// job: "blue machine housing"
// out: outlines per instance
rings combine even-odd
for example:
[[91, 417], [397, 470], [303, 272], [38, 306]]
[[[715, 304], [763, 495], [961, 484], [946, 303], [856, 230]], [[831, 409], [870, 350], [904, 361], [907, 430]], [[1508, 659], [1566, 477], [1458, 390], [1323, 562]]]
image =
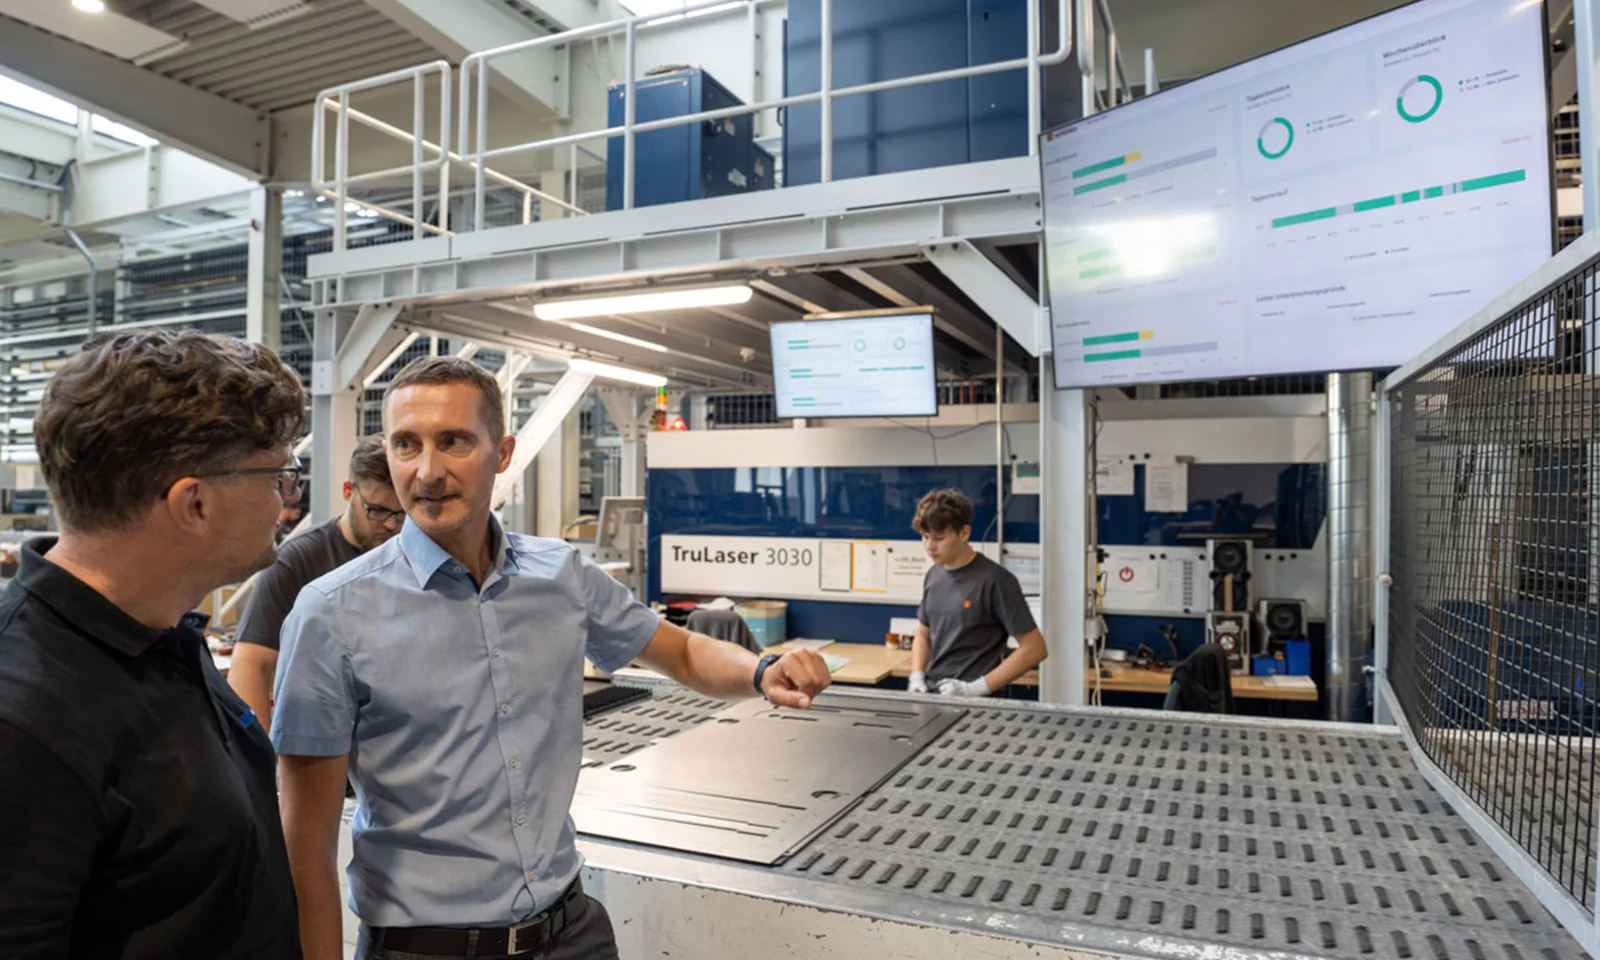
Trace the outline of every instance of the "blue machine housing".
[[[752, 142], [753, 115], [742, 115], [637, 134], [634, 205], [639, 207], [735, 194], [774, 186], [772, 155]], [[687, 69], [636, 80], [635, 122], [645, 122], [741, 105], [741, 101], [702, 69]], [[614, 137], [607, 142], [607, 210], [623, 208], [624, 138]], [[608, 124], [619, 127], [625, 119], [625, 84], [615, 83], [608, 90]]]
[[[834, 100], [834, 179], [841, 179], [1026, 155], [1028, 151], [1027, 84], [1025, 71], [1016, 70]], [[1025, 57], [1027, 53], [1027, 0], [877, 0], [834, 5], [834, 86], [843, 87]], [[789, 0], [785, 42], [785, 95], [820, 90], [821, 29], [820, 0]], [[811, 103], [787, 109], [784, 124], [785, 184], [819, 183], [821, 153], [820, 104]]]

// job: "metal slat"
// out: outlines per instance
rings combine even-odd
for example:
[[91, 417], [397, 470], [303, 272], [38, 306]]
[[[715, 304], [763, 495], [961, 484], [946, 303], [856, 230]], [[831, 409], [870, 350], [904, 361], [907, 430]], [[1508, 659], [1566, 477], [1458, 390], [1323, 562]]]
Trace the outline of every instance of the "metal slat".
[[[1093, 928], [1120, 933], [1128, 955], [1174, 956], [1172, 942], [1217, 945], [1242, 956], [1415, 957], [1436, 960], [1551, 960], [1582, 955], [1576, 944], [1421, 775], [1401, 739], [1377, 733], [1319, 732], [1313, 726], [1253, 725], [1176, 715], [1172, 719], [984, 704], [974, 709], [772, 873], [872, 894], [903, 896], [908, 918], [971, 917], [1004, 925], [1008, 915], [1046, 921], [1054, 930]], [[692, 708], [679, 693], [665, 701], [619, 711], [586, 731], [587, 741], [622, 739], [615, 731], [643, 726], [656, 738], [672, 735], [648, 710], [667, 707], [681, 728], [709, 721], [720, 705], [702, 700]], [[606, 755], [638, 757], [637, 738]]]

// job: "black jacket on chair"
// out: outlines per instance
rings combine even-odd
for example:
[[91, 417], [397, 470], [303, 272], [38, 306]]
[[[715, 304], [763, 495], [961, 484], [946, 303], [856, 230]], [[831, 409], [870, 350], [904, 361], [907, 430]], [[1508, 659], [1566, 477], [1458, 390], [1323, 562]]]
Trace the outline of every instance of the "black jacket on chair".
[[1234, 714], [1235, 709], [1231, 687], [1231, 676], [1227, 656], [1220, 645], [1209, 643], [1200, 647], [1197, 651], [1174, 668], [1171, 686], [1164, 709], [1189, 712]]

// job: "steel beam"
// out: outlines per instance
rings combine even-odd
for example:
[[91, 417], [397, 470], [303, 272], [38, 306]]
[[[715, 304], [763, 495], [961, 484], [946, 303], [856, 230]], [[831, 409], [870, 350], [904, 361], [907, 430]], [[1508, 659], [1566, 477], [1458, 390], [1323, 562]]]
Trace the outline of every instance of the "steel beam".
[[1090, 428], [1087, 399], [1083, 390], [1055, 390], [1053, 363], [1048, 355], [1041, 364], [1041, 464], [1044, 481], [1041, 497], [1041, 536], [1043, 633], [1051, 655], [1040, 666], [1040, 702], [1078, 704], [1085, 703], [1085, 632], [1091, 549], [1087, 518], [1089, 504], [1087, 452]]
[[250, 204], [251, 224], [247, 248], [246, 336], [251, 342], [260, 343], [277, 350], [281, 344], [282, 244], [282, 189], [263, 185], [252, 189]]
[[358, 439], [358, 390], [336, 386], [335, 379], [340, 345], [346, 340], [352, 324], [350, 318], [334, 311], [320, 311], [315, 318], [313, 336], [311, 454], [312, 458], [311, 511], [315, 524], [332, 519], [340, 508], [347, 463]]
[[23, 178], [14, 179], [3, 177], [0, 181], [0, 211], [10, 212], [40, 222], [50, 222], [54, 215], [54, 199], [57, 195], [44, 188], [44, 185], [25, 184], [19, 181]]
[[[393, 331], [395, 321], [400, 315], [401, 307], [393, 304], [363, 306], [359, 311], [347, 334], [340, 339], [334, 359], [332, 390], [339, 391], [354, 389], [368, 370], [375, 357], [385, 355], [405, 336], [403, 332]], [[386, 344], [386, 339], [393, 341]]]
[[0, 73], [69, 101], [253, 179], [267, 178], [271, 121], [249, 107], [188, 85], [20, 21], [8, 20], [0, 35]]
[[538, 407], [516, 434], [516, 443], [510, 466], [497, 477], [492, 498], [492, 509], [499, 509], [516, 482], [547, 442], [558, 433], [568, 414], [574, 410], [593, 381], [593, 375], [576, 371], [568, 370], [541, 401]]
[[631, 276], [707, 278], [722, 273], [746, 275], [753, 268], [857, 263], [863, 258], [916, 257], [930, 240], [955, 237], [1004, 243], [1038, 240], [1038, 168], [1027, 157], [797, 187], [459, 234], [446, 240], [387, 245], [312, 257], [307, 270], [323, 291], [320, 303], [348, 305], [401, 297], [558, 288], [566, 295]]
[[1029, 296], [998, 267], [966, 240], [931, 245], [926, 249], [929, 260], [975, 302], [1021, 346], [1034, 358], [1041, 354], [1040, 310], [1037, 302]]
[[[496, 0], [461, 0], [443, 5], [434, 0], [367, 0], [370, 6], [456, 63], [468, 54], [542, 36], [534, 24]], [[489, 84], [527, 108], [531, 107], [544, 115], [535, 119], [553, 118], [563, 114], [559, 83], [561, 60], [555, 50], [539, 49], [494, 61]]]

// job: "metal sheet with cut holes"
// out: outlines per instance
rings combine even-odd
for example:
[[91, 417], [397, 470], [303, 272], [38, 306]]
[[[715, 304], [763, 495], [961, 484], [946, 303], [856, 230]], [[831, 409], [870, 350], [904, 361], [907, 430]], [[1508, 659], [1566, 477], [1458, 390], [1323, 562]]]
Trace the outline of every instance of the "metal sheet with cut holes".
[[962, 710], [922, 705], [884, 703], [868, 705], [825, 704], [803, 711], [776, 708], [757, 700], [723, 709], [710, 721], [606, 765], [586, 768], [581, 773], [572, 812], [579, 833], [762, 864], [779, 864], [891, 775], [964, 715]]

